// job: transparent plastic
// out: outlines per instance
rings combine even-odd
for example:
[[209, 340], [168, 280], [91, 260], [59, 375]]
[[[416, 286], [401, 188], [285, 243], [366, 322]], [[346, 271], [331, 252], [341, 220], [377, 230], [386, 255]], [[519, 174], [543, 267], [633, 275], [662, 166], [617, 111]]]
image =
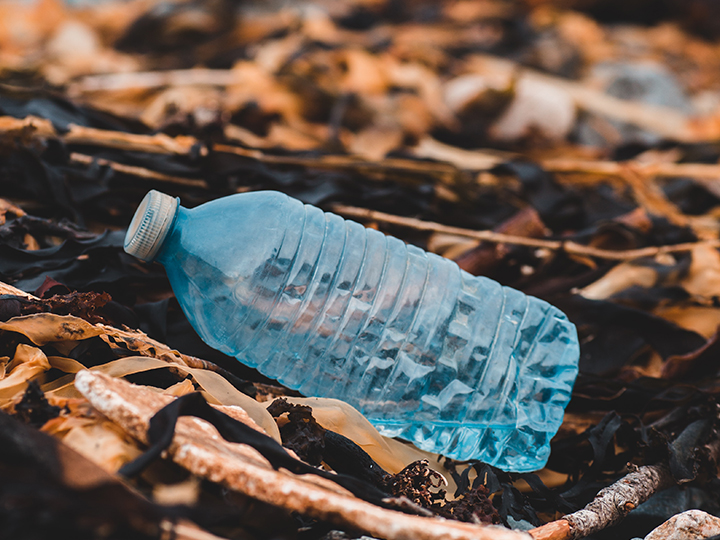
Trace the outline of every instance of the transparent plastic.
[[479, 459], [508, 471], [531, 471], [544, 467], [550, 452], [549, 442], [561, 423], [577, 372], [579, 349], [575, 328], [562, 312], [547, 303], [484, 278], [471, 276], [449, 260], [275, 192], [252, 192], [219, 199], [190, 210], [180, 207], [156, 258], [164, 265], [177, 297], [190, 322], [208, 344], [305, 395], [338, 398], [356, 407], [385, 435], [404, 438], [421, 448], [457, 459]]

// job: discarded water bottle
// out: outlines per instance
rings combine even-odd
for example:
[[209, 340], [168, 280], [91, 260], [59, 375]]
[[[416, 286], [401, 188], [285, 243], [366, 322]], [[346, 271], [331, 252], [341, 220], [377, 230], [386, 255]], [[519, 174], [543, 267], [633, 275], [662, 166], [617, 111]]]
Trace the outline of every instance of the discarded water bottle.
[[522, 472], [542, 469], [550, 453], [549, 441], [559, 428], [576, 377], [579, 349], [575, 328], [562, 312], [545, 302], [463, 271], [453, 262], [276, 192], [251, 192], [218, 199], [188, 211], [175, 198], [151, 190], [140, 205], [126, 234], [125, 251], [145, 261], [157, 260], [164, 265], [181, 307], [200, 336], [210, 345], [305, 395], [338, 398], [356, 407], [385, 435], [406, 439], [422, 449], [459, 459], [479, 459], [503, 469]]

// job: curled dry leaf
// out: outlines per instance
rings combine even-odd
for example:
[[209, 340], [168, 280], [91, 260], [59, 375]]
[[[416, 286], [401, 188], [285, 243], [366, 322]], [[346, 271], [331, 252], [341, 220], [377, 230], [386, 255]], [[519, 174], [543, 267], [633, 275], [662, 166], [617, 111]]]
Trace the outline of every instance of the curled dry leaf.
[[580, 290], [579, 294], [586, 298], [596, 300], [601, 300], [609, 298], [615, 294], [634, 286], [638, 286], [648, 288], [654, 286], [658, 279], [657, 271], [652, 267], [640, 265], [633, 262], [626, 262], [618, 265], [613, 268], [598, 280]]
[[698, 244], [691, 252], [691, 264], [686, 276], [682, 280], [681, 285], [687, 292], [694, 296], [709, 298], [720, 297], [720, 253], [718, 249], [707, 244]]
[[109, 472], [116, 472], [125, 464], [139, 456], [142, 452], [136, 442], [128, 438], [126, 434], [114, 424], [106, 420], [85, 425], [71, 427], [63, 436], [59, 437], [64, 443], [94, 462]]
[[[250, 446], [224, 441], [212, 426], [198, 418], [179, 418], [173, 442], [167, 451], [173, 460], [193, 473], [265, 502], [320, 519], [344, 525], [348, 525], [389, 540], [433, 540], [437, 539], [516, 540], [528, 538], [526, 534], [495, 527], [484, 527], [441, 519], [412, 516], [381, 508], [356, 498], [327, 480], [320, 478], [312, 479], [273, 469], [267, 460]], [[94, 406], [129, 434], [143, 442], [147, 442], [146, 435], [150, 418], [172, 399], [138, 386], [91, 371], [83, 371], [77, 375], [77, 387]]]
[[16, 349], [14, 356], [11, 360], [6, 357], [5, 363], [0, 359], [0, 364], [3, 364], [2, 375], [0, 378], [0, 408], [6, 406], [13, 401], [15, 397], [27, 387], [28, 381], [43, 373], [51, 368], [50, 364], [45, 354], [38, 348], [23, 344], [19, 344]]

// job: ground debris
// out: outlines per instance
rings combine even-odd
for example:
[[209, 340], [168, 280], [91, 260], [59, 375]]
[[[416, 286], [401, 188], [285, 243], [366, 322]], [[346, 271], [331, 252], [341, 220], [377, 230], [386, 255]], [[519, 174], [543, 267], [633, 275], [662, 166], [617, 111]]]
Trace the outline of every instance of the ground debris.
[[14, 416], [24, 423], [36, 427], [41, 427], [49, 420], [55, 418], [60, 414], [61, 408], [49, 403], [36, 381], [30, 381], [20, 401], [14, 405]]
[[[0, 407], [113, 472], [142, 452], [141, 443], [87, 403], [73, 381], [84, 370], [126, 379], [167, 400], [201, 391], [210, 404], [241, 407], [252, 421], [314, 469], [331, 470], [391, 494], [408, 509], [471, 522], [535, 525], [550, 521], [551, 539], [567, 535], [644, 536], [651, 528], [638, 511], [606, 505], [602, 519], [593, 518], [594, 498], [629, 475], [658, 466], [672, 478], [668, 496], [683, 491], [671, 513], [697, 506], [716, 514], [719, 485], [720, 321], [720, 41], [714, 0], [442, 0], [312, 1], [304, 4], [179, 0], [82, 3], [38, 0], [0, 3], [0, 225], [0, 353]], [[464, 269], [541, 298], [561, 308], [576, 325], [581, 343], [580, 373], [547, 467], [536, 474], [509, 474], [482, 463], [454, 464], [384, 437], [357, 410], [334, 401], [302, 397], [203, 343], [184, 315], [161, 265], [141, 263], [123, 252], [124, 229], [148, 189], [166, 191], [189, 208], [224, 195], [275, 189], [456, 261]], [[316, 540], [332, 527], [315, 507], [296, 520], [288, 511], [208, 481], [197, 481], [160, 460], [132, 482], [148, 498], [186, 480], [199, 495], [173, 533], [188, 519], [230, 540], [264, 538]], [[21, 466], [58, 530], [112, 538], [132, 509], [77, 497], [30, 470]], [[16, 518], [31, 540], [55, 530], [24, 505]], [[88, 516], [79, 504], [108, 517], [109, 529], [75, 527]], [[584, 532], [561, 518], [580, 512], [589, 520]], [[670, 518], [668, 507], [650, 509], [654, 526]], [[0, 466], [12, 478], [17, 455], [5, 453]], [[156, 518], [148, 531], [172, 535]], [[363, 532], [343, 521], [348, 538]], [[446, 488], [433, 471], [449, 472]], [[624, 515], [616, 529], [601, 530]]]
[[428, 509], [432, 509], [436, 506], [437, 502], [445, 499], [446, 492], [439, 487], [448, 484], [443, 476], [430, 468], [427, 460], [420, 460], [410, 464], [400, 472], [386, 479], [385, 484], [389, 492], [396, 497], [405, 497], [414, 503]]
[[92, 323], [109, 324], [109, 320], [102, 315], [103, 307], [112, 300], [108, 293], [98, 293], [91, 291], [87, 292], [72, 292], [60, 295], [53, 295], [48, 298], [37, 300], [20, 297], [13, 297], [5, 295], [0, 298], [0, 312], [4, 321], [14, 317], [39, 313], [52, 313], [60, 315], [67, 315], [71, 314]]
[[501, 518], [489, 498], [489, 490], [483, 485], [479, 485], [455, 499], [444, 504], [438, 513], [444, 517], [467, 522], [495, 524], [501, 523]]
[[[311, 407], [300, 405], [289, 404], [284, 398], [278, 398], [266, 409], [279, 423], [283, 445], [291, 449], [302, 459], [312, 465], [319, 466], [323, 460], [325, 445], [325, 429], [317, 423], [313, 416]], [[287, 416], [281, 419], [283, 415]]]

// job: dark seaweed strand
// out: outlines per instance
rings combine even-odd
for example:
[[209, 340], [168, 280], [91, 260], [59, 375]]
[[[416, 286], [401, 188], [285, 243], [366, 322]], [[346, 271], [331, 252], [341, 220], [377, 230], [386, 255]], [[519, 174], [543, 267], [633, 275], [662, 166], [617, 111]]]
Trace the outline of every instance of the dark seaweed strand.
[[270, 437], [238, 421], [210, 406], [200, 393], [191, 393], [178, 398], [157, 412], [150, 420], [147, 436], [149, 447], [147, 451], [121, 468], [118, 472], [127, 477], [136, 476], [160, 456], [163, 451], [171, 444], [178, 418], [182, 416], [194, 416], [210, 422], [227, 441], [246, 444], [254, 448], [269, 461], [274, 469], [284, 468], [295, 474], [313, 474], [332, 481], [349, 491], [354, 495], [368, 502], [385, 507], [391, 506], [385, 501], [390, 496], [369, 483], [345, 474], [335, 474], [312, 466], [292, 457], [280, 444]]

